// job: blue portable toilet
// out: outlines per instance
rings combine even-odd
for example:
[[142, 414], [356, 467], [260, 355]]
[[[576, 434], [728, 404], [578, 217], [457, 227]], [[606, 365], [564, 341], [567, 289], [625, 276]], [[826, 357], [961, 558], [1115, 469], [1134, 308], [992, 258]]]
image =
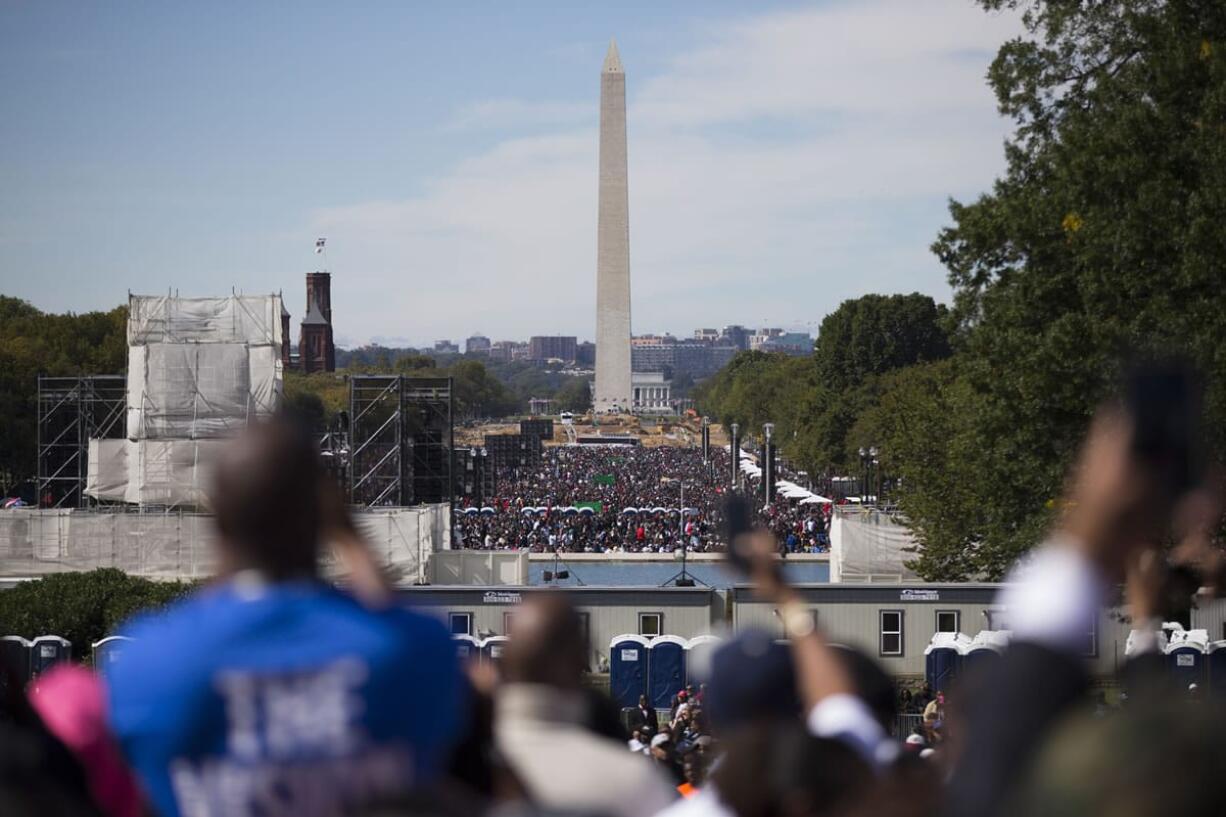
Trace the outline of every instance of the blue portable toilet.
[[122, 654], [125, 650], [125, 646], [133, 640], [129, 636], [107, 636], [91, 645], [95, 670], [104, 672], [108, 670], [121, 659]]
[[499, 662], [506, 644], [509, 640], [509, 637], [504, 635], [494, 635], [486, 638], [480, 644], [481, 655], [483, 660], [495, 663]]
[[1208, 666], [1210, 693], [1226, 701], [1226, 640], [1212, 642], [1209, 646], [1206, 658]]
[[708, 634], [696, 636], [689, 640], [687, 647], [686, 664], [686, 672], [687, 682], [697, 685], [705, 682], [710, 679], [712, 655], [722, 642], [720, 637]]
[[661, 635], [652, 639], [648, 647], [649, 658], [648, 667], [649, 680], [648, 685], [648, 694], [651, 705], [657, 709], [668, 709], [674, 695], [685, 687], [686, 681], [686, 638], [670, 635]]
[[980, 664], [996, 660], [1008, 645], [1010, 632], [985, 630], [978, 632], [965, 649], [962, 659], [960, 671], [965, 671]]
[[18, 683], [23, 687], [29, 680], [31, 676], [31, 642], [21, 636], [5, 636], [0, 639], [0, 661], [9, 671]]
[[648, 663], [649, 639], [643, 636], [632, 634], [623, 634], [611, 639], [609, 656], [610, 676], [610, 695], [620, 708], [632, 708], [637, 707], [639, 696], [648, 693]]
[[481, 645], [479, 639], [467, 634], [452, 634], [452, 638], [456, 651], [457, 658], [462, 662], [470, 660], [479, 660], [481, 651]]
[[1207, 679], [1207, 632], [1203, 630], [1192, 630], [1184, 632], [1175, 632], [1165, 650], [1168, 670], [1177, 688], [1186, 690], [1192, 683], [1203, 688]]
[[972, 643], [970, 638], [961, 633], [946, 633], [934, 633], [929, 645], [925, 649], [925, 679], [934, 691], [946, 691], [956, 679], [962, 666], [963, 656]]
[[34, 678], [58, 663], [71, 661], [71, 642], [59, 636], [45, 635], [35, 638], [31, 643], [31, 677]]

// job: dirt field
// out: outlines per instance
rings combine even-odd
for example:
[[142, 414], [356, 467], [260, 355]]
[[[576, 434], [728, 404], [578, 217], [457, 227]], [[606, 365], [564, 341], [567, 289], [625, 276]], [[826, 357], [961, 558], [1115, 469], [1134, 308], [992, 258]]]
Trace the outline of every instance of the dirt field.
[[[578, 436], [637, 436], [644, 447], [675, 446], [682, 447], [700, 445], [701, 421], [697, 417], [646, 418], [631, 415], [601, 416], [594, 425], [592, 415], [575, 417], [574, 426]], [[455, 440], [457, 446], [469, 446], [480, 445], [485, 435], [518, 433], [518, 422], [502, 422], [470, 427], [456, 427]], [[564, 427], [555, 415], [553, 439], [545, 444], [564, 445], [567, 439]], [[728, 439], [721, 425], [711, 424], [711, 445], [727, 445]]]

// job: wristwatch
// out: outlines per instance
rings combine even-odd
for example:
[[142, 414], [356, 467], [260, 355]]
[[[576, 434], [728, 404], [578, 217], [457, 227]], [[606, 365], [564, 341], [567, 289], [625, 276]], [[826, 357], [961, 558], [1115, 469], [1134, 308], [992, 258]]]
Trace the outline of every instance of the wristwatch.
[[803, 637], [812, 634], [816, 628], [812, 612], [798, 601], [790, 601], [779, 607], [779, 615], [784, 627], [785, 633], [791, 637]]

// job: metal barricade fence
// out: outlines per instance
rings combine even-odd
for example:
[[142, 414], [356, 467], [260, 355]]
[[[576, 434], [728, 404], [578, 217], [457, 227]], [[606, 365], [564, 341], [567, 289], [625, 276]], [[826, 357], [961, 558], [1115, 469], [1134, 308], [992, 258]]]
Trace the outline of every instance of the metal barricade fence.
[[899, 714], [895, 716], [893, 725], [891, 729], [891, 736], [899, 740], [904, 740], [911, 734], [916, 731], [922, 731], [923, 722], [923, 718], [922, 714]]

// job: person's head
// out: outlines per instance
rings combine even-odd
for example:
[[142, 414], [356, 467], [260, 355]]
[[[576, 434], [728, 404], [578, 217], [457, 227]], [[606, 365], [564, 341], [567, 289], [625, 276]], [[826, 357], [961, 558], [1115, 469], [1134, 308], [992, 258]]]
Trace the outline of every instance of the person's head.
[[857, 695], [867, 706], [881, 726], [887, 731], [891, 729], [897, 713], [897, 700], [895, 696], [895, 687], [891, 678], [878, 661], [864, 652], [852, 647], [840, 646], [834, 652], [842, 661], [852, 681]]
[[687, 759], [683, 765], [683, 776], [686, 781], [697, 788], [703, 784], [703, 768], [701, 763], [696, 759]]
[[581, 618], [563, 593], [550, 591], [529, 596], [516, 612], [514, 637], [507, 643], [502, 659], [503, 678], [512, 683], [533, 683], [568, 689], [579, 689], [587, 661]]
[[666, 732], [661, 732], [653, 737], [650, 746], [650, 752], [653, 758], [662, 762], [668, 762], [672, 760], [673, 756], [673, 749], [670, 735]]
[[646, 695], [639, 695], [639, 707], [644, 709], [648, 707], [648, 700]]
[[252, 568], [274, 580], [312, 576], [316, 573], [321, 539], [321, 493], [323, 474], [313, 440], [304, 430], [287, 420], [276, 420], [251, 426], [225, 447], [215, 467], [210, 502], [220, 534], [220, 553], [223, 573]]
[[855, 751], [840, 741], [814, 737], [796, 720], [773, 719], [755, 723], [738, 730], [726, 743], [724, 755], [710, 775], [723, 800], [738, 817], [812, 817], [841, 813], [871, 788], [874, 778], [871, 770]]
[[1132, 817], [1175, 815], [1202, 817], [1222, 814], [1221, 782], [1226, 778], [1226, 753], [1221, 752], [1221, 736], [1226, 733], [1226, 708], [1211, 699], [1193, 702], [1177, 698], [1145, 698], [1109, 717], [1094, 717], [1090, 712], [1069, 720], [1047, 740], [1027, 780], [1020, 788], [1010, 815], [1056, 817], [1079, 814], [1128, 815]]

